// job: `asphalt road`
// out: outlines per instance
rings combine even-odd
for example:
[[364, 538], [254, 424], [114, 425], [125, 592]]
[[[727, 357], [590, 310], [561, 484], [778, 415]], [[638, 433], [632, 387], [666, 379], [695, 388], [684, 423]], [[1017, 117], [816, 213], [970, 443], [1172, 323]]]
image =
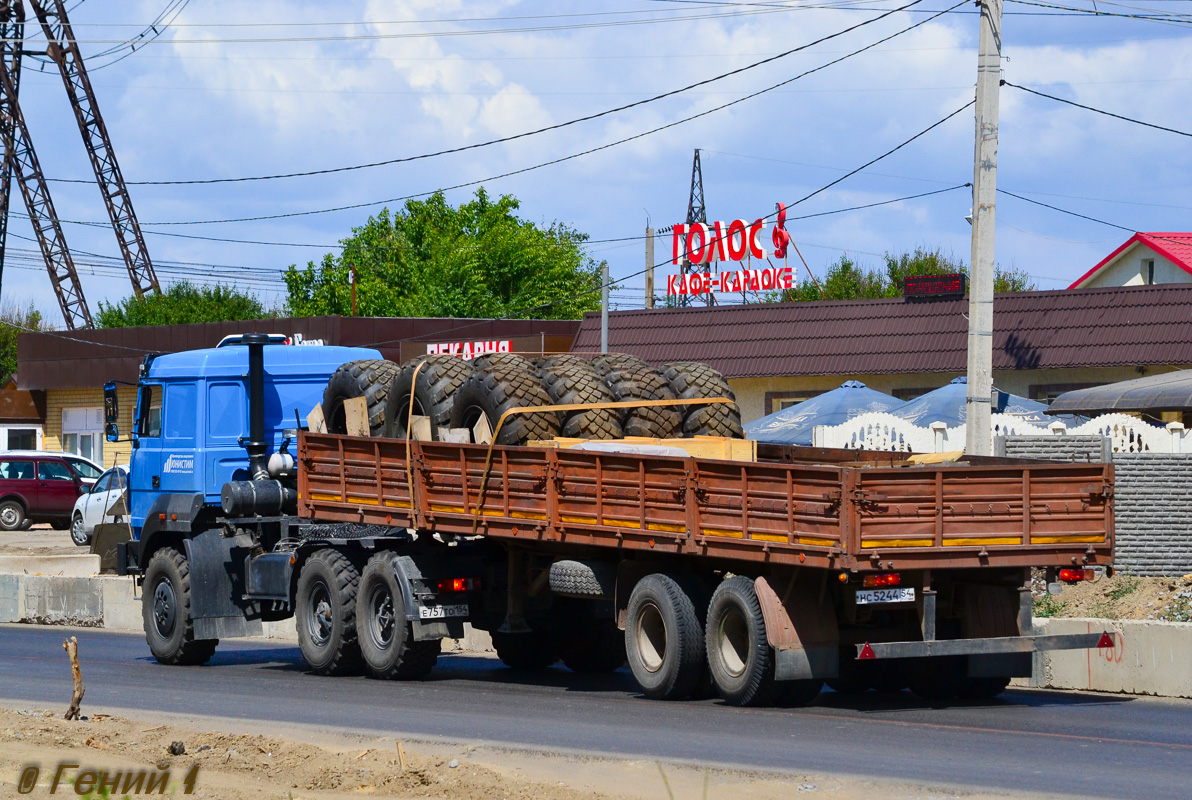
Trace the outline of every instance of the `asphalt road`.
[[[841, 773], [954, 785], [1099, 797], [1192, 798], [1192, 703], [1040, 691], [1012, 691], [994, 701], [931, 709], [908, 694], [892, 698], [847, 699], [827, 691], [810, 707], [790, 710], [730, 708], [717, 701], [662, 703], [642, 699], [627, 671], [599, 677], [578, 676], [560, 668], [529, 678], [516, 675], [492, 658], [444, 656], [430, 681], [409, 683], [384, 682], [363, 678], [325, 678], [307, 674], [297, 646], [253, 641], [225, 642], [207, 667], [162, 667], [152, 659], [141, 635], [77, 629], [88, 706], [323, 726], [375, 733], [573, 749], [799, 771]], [[63, 629], [0, 624], [0, 700], [64, 706], [69, 699], [70, 671], [61, 647]]]

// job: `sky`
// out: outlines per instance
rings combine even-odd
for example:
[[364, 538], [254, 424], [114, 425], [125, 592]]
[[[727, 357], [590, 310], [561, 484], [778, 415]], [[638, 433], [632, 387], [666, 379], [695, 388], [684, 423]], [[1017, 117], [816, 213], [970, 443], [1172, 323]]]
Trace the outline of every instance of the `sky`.
[[[641, 234], [685, 220], [694, 149], [699, 148], [709, 220], [753, 219], [806, 196], [950, 115], [973, 99], [979, 19], [971, 2], [930, 20], [953, 0], [923, 0], [895, 14], [908, 0], [757, 0], [753, 2], [521, 0], [399, 0], [331, 3], [294, 0], [74, 0], [71, 21], [160, 280], [234, 284], [274, 307], [284, 304], [283, 270], [320, 258], [372, 214], [443, 187], [453, 204], [466, 202], [478, 186], [520, 199], [520, 216], [539, 223], [563, 222], [591, 236], [590, 254], [609, 263], [615, 309], [642, 305], [644, 243]], [[1040, 289], [1063, 289], [1129, 237], [1131, 231], [1190, 231], [1190, 137], [1139, 126], [1005, 87], [1001, 88], [998, 188], [1115, 225], [1086, 220], [1001, 194], [997, 207], [996, 258], [1001, 267], [1025, 271]], [[1093, 0], [1005, 2], [1003, 68], [1007, 81], [1117, 114], [1192, 133], [1192, 1], [1096, 2], [1097, 10], [1119, 14], [1184, 14], [1187, 22], [1076, 14], [1047, 6], [1093, 9]], [[881, 267], [883, 253], [935, 247], [969, 260], [971, 190], [972, 171], [974, 114], [967, 108], [892, 155], [788, 210], [793, 218], [947, 189], [929, 197], [788, 222], [787, 228], [815, 275], [845, 254], [865, 266]], [[93, 175], [57, 69], [26, 59], [20, 102], [45, 173], [91, 309], [132, 291], [97, 186], [85, 181]], [[0, 303], [35, 304], [58, 325], [62, 319], [20, 198], [14, 197]], [[230, 179], [343, 168], [473, 145], [607, 111], [699, 82], [698, 87], [541, 134], [407, 162], [305, 177], [183, 185], [144, 185], [136, 182]], [[665, 126], [661, 131], [549, 166], [530, 168]], [[786, 85], [687, 122], [678, 121], [786, 81]], [[120, 46], [164, 18], [134, 50]], [[709, 80], [796, 48], [802, 49], [721, 79]], [[655, 261], [666, 259], [671, 241], [659, 238]], [[28, 26], [29, 48], [38, 49], [37, 26]]]

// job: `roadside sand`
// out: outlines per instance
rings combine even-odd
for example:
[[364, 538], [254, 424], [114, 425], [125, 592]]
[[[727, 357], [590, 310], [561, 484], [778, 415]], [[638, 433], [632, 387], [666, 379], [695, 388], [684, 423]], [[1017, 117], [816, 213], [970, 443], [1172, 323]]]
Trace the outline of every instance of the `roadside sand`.
[[[96, 713], [78, 723], [63, 720], [60, 710], [16, 708], [0, 710], [0, 795], [14, 798], [22, 771], [33, 764], [40, 767], [39, 781], [28, 797], [48, 796], [55, 769], [62, 762], [82, 765], [66, 771], [57, 792], [75, 796], [65, 782], [87, 769], [157, 774], [168, 769], [177, 796], [185, 796], [182, 781], [197, 764], [192, 797], [226, 800], [336, 800], [361, 797], [538, 800], [659, 800], [706, 797], [712, 800], [776, 800], [801, 795], [848, 800], [893, 800], [961, 798], [968, 800], [1036, 796], [825, 775], [767, 773], [565, 753], [549, 753], [445, 742], [403, 741], [406, 766], [403, 771], [395, 740], [270, 724], [271, 735], [230, 731], [247, 727], [231, 721], [205, 718], [167, 723], [165, 717], [130, 719]], [[174, 756], [168, 753], [172, 742], [182, 742], [186, 754]]]

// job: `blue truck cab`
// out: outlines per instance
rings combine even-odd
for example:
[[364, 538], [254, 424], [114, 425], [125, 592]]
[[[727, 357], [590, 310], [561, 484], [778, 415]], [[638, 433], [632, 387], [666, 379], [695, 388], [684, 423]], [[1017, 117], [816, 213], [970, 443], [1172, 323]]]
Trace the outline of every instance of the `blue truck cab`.
[[[218, 347], [157, 356], [146, 360], [139, 386], [133, 420], [129, 502], [134, 539], [140, 539], [148, 516], [169, 496], [189, 497], [193, 503], [219, 507], [222, 487], [231, 480], [249, 480], [249, 458], [244, 446], [249, 430], [249, 346], [232, 342]], [[323, 346], [294, 346], [278, 343], [263, 347], [264, 373], [264, 439], [272, 453], [282, 449], [284, 432], [304, 425], [308, 414], [322, 399], [329, 377], [344, 363], [360, 359], [381, 359], [376, 349]]]

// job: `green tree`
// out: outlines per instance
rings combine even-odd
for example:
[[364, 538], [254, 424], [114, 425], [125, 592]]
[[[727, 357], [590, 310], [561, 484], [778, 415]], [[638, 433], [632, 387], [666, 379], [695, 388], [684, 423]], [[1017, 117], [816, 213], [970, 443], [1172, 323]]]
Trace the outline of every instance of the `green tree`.
[[558, 221], [545, 228], [515, 216], [520, 203], [508, 194], [493, 201], [482, 187], [472, 200], [456, 208], [447, 203], [441, 191], [422, 201], [409, 201], [395, 214], [386, 209], [351, 232], [338, 256], [329, 253], [318, 263], [310, 262], [304, 267], [291, 266], [284, 275], [288, 290], [287, 311], [296, 316], [351, 313], [350, 270], [356, 269], [357, 313], [362, 316], [499, 317], [524, 313], [543, 318], [574, 318], [599, 307], [600, 263], [589, 257], [582, 246], [587, 236]]
[[160, 294], [148, 294], [140, 298], [128, 297], [114, 304], [107, 304], [101, 300], [95, 320], [98, 327], [107, 328], [154, 325], [165, 325], [220, 321], [232, 321], [264, 318], [269, 314], [255, 295], [238, 290], [234, 287], [197, 285], [182, 281], [169, 286]]
[[[833, 300], [896, 297], [902, 296], [906, 278], [916, 276], [961, 273], [967, 276], [969, 272], [968, 265], [937, 248], [932, 251], [918, 246], [914, 251], [895, 254], [887, 252], [884, 256], [885, 270], [868, 269], [859, 265], [846, 254], [829, 266], [823, 278], [817, 283], [807, 278], [793, 289], [782, 292], [781, 301]], [[1036, 287], [1027, 273], [1014, 269], [1007, 271], [995, 265], [994, 293], [1033, 291]]]
[[48, 330], [49, 326], [45, 322], [40, 311], [30, 302], [28, 306], [23, 306], [11, 301], [6, 301], [0, 308], [0, 385], [6, 384], [17, 369], [17, 338], [20, 333], [31, 330], [35, 331]]

